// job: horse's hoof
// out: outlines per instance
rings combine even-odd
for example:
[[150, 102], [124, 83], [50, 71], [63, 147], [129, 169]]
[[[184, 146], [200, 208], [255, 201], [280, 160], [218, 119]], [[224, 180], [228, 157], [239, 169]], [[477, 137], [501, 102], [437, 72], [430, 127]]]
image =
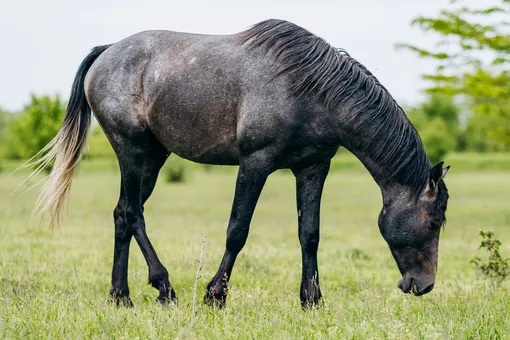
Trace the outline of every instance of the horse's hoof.
[[311, 299], [303, 300], [301, 301], [301, 305], [303, 310], [305, 311], [319, 308], [323, 306], [323, 303], [322, 296], [317, 296], [313, 297], [309, 298]]
[[226, 305], [226, 298], [227, 294], [224, 290], [220, 290], [212, 289], [208, 288], [204, 297], [204, 304], [205, 304], [211, 307], [216, 308], [223, 309]]
[[134, 305], [130, 297], [128, 296], [122, 296], [114, 295], [110, 295], [109, 300], [110, 301], [114, 303], [117, 307], [121, 307], [134, 308]]
[[164, 298], [158, 297], [156, 300], [156, 302], [162, 306], [167, 307], [168, 307], [172, 304], [176, 305], [178, 304], [178, 300], [176, 297], [172, 298]]
[[165, 298], [162, 299], [158, 297], [156, 300], [156, 304], [157, 303], [163, 307], [166, 308], [168, 308], [173, 301], [169, 299]]
[[176, 294], [173, 288], [171, 288], [167, 296], [160, 294], [155, 301], [163, 306], [167, 307], [171, 304], [178, 304], [178, 299]]

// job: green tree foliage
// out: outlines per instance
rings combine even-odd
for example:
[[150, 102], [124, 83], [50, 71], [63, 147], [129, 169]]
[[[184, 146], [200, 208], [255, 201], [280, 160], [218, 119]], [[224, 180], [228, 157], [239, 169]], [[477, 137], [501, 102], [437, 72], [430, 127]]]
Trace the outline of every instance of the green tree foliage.
[[4, 151], [6, 147], [5, 144], [5, 128], [10, 118], [11, 114], [7, 111], [3, 110], [0, 107], [0, 159], [4, 157], [3, 155], [5, 151]]
[[5, 142], [5, 136], [4, 130], [5, 132], [5, 127], [10, 116], [9, 112], [5, 111], [0, 108], [0, 172], [2, 172], [4, 167], [3, 166], [2, 159], [5, 158], [4, 154], [6, 149]]
[[[475, 130], [485, 138], [497, 141], [496, 145], [510, 145], [510, 70], [510, 20], [510, 0], [500, 0], [499, 6], [487, 6], [477, 9], [472, 9], [461, 6], [462, 1], [451, 1], [451, 9], [441, 11], [437, 17], [419, 17], [412, 20], [412, 25], [417, 26], [423, 30], [439, 34], [440, 39], [434, 50], [429, 50], [409, 44], [397, 44], [397, 47], [404, 48], [416, 52], [419, 56], [435, 59], [438, 63], [435, 73], [423, 75], [424, 79], [429, 80], [432, 84], [425, 90], [432, 93], [439, 93], [452, 96], [460, 96], [472, 113], [471, 117], [484, 117], [486, 121], [476, 120], [467, 123], [484, 125], [479, 128], [471, 127], [467, 130]], [[482, 149], [486, 149], [489, 145], [484, 145]]]
[[44, 147], [57, 133], [59, 129], [65, 113], [65, 107], [58, 95], [53, 98], [49, 96], [43, 96], [39, 97], [31, 94], [31, 100], [29, 104], [25, 105], [21, 113], [15, 115], [9, 122], [6, 128], [6, 138], [5, 142], [6, 150], [6, 157], [13, 159], [26, 159], [31, 157]]
[[430, 161], [436, 163], [442, 160], [449, 151], [453, 151], [456, 147], [459, 134], [458, 109], [450, 97], [435, 93], [430, 95], [429, 100], [419, 107], [409, 110], [408, 115], [413, 124], [419, 133]]
[[443, 119], [435, 118], [426, 122], [426, 126], [422, 129], [421, 136], [426, 152], [430, 161], [434, 164], [443, 160], [446, 154], [454, 149], [456, 145], [456, 141], [454, 136], [450, 134], [447, 125]]
[[422, 104], [421, 109], [423, 113], [428, 120], [440, 119], [443, 120], [445, 125], [452, 134], [456, 133], [459, 127], [459, 110], [457, 106], [450, 97], [438, 94], [433, 94], [429, 97], [429, 101]]
[[2, 110], [0, 107], [0, 136], [1, 136], [3, 132], [9, 118], [10, 117], [10, 113], [8, 111]]
[[508, 151], [509, 145], [501, 141], [489, 138], [488, 137], [498, 124], [493, 117], [489, 117], [480, 115], [474, 115], [467, 120], [467, 124], [459, 134], [457, 150], [462, 151], [474, 151], [479, 152], [502, 151]]

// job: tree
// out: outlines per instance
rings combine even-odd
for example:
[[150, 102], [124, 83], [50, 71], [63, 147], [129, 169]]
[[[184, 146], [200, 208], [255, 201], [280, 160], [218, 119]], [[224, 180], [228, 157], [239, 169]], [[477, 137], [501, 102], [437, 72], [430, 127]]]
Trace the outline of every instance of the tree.
[[[6, 147], [5, 142], [5, 128], [8, 121], [10, 117], [10, 112], [3, 110], [0, 107], [0, 160], [5, 157], [4, 156]], [[0, 172], [1, 170], [1, 163], [0, 165]]]
[[[413, 51], [422, 57], [436, 59], [438, 65], [434, 74], [424, 74], [423, 78], [432, 83], [425, 91], [432, 93], [439, 93], [451, 96], [459, 96], [470, 110], [473, 117], [478, 115], [486, 118], [483, 129], [479, 129], [487, 134], [486, 138], [490, 138], [505, 144], [510, 144], [510, 73], [508, 69], [510, 65], [510, 21], [506, 20], [510, 17], [510, 0], [500, 0], [499, 5], [476, 9], [470, 9], [466, 7], [455, 7], [462, 2], [453, 0], [451, 3], [452, 9], [441, 11], [437, 17], [419, 17], [414, 19], [411, 24], [419, 27], [423, 30], [438, 33], [441, 38], [436, 46], [437, 50], [432, 51], [409, 44], [398, 43], [397, 48], [403, 48]], [[480, 119], [473, 122], [481, 123]]]
[[459, 112], [458, 108], [450, 97], [436, 93], [432, 93], [429, 98], [429, 101], [422, 104], [421, 109], [424, 115], [430, 120], [437, 118], [442, 119], [451, 134], [455, 135], [459, 128]]
[[455, 135], [450, 134], [447, 125], [443, 119], [436, 117], [426, 122], [425, 126], [422, 127], [420, 134], [426, 152], [429, 159], [432, 164], [442, 161], [447, 153], [455, 149], [456, 143]]
[[0, 142], [2, 142], [2, 137], [3, 137], [6, 125], [10, 117], [10, 113], [8, 111], [2, 110], [0, 107]]
[[49, 142], [57, 133], [59, 129], [65, 113], [65, 107], [58, 95], [53, 98], [46, 96], [38, 97], [32, 94], [30, 104], [25, 105], [21, 113], [15, 115], [8, 123], [6, 129], [6, 157], [14, 159], [26, 159], [33, 156]]
[[454, 150], [457, 144], [459, 137], [458, 109], [450, 97], [434, 93], [429, 96], [429, 100], [418, 107], [408, 110], [408, 116], [419, 133], [430, 161], [434, 163], [441, 161], [448, 152]]
[[6, 124], [9, 118], [10, 114], [8, 111], [2, 110], [0, 107], [0, 136], [1, 136]]

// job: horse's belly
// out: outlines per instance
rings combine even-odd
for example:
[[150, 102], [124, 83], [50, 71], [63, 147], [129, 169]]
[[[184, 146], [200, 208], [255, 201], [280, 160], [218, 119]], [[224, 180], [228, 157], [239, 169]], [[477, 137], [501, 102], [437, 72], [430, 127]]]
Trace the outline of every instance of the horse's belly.
[[239, 157], [236, 134], [237, 121], [235, 111], [227, 110], [219, 112], [212, 108], [199, 110], [193, 105], [181, 105], [174, 103], [173, 107], [166, 110], [152, 113], [148, 118], [149, 127], [161, 143], [170, 151], [186, 159], [199, 163], [223, 165], [239, 165]]
[[235, 141], [223, 140], [213, 140], [205, 134], [196, 133], [189, 137], [196, 137], [196, 140], [182, 143], [182, 140], [177, 140], [177, 138], [169, 138], [164, 140], [163, 143], [167, 149], [183, 158], [199, 163], [205, 164], [226, 165], [239, 165], [239, 155]]

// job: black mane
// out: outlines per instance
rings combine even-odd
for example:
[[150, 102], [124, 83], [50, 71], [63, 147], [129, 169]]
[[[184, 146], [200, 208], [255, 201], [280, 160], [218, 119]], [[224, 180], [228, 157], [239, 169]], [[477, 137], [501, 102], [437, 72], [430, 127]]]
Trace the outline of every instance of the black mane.
[[377, 164], [386, 169], [392, 169], [390, 173], [373, 174], [380, 178], [393, 179], [412, 187], [415, 194], [419, 194], [427, 182], [430, 166], [419, 136], [402, 109], [395, 101], [384, 86], [363, 65], [347, 54], [338, 51], [321, 38], [294, 24], [286, 21], [271, 19], [257, 24], [241, 34], [241, 41], [249, 48], [262, 48], [282, 66], [278, 74], [287, 74], [293, 77], [293, 92], [299, 95], [308, 95], [321, 102], [324, 106], [330, 109], [341, 106], [349, 112], [351, 128], [355, 131], [362, 131], [373, 138], [361, 142]]

